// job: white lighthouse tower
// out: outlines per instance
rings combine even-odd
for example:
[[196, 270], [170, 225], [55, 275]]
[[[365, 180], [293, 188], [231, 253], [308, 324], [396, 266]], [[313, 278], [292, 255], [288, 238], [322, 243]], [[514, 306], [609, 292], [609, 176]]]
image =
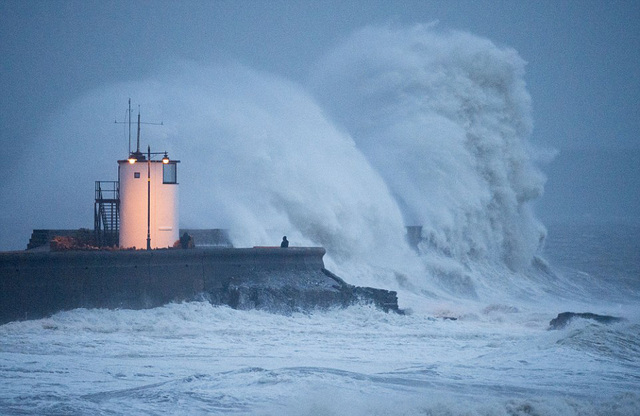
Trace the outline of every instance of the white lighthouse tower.
[[152, 152], [149, 146], [146, 153], [140, 152], [140, 115], [138, 115], [138, 127], [137, 150], [129, 155], [128, 159], [118, 161], [118, 172], [120, 208], [119, 246], [125, 248], [147, 249], [172, 247], [179, 238], [179, 215], [177, 169], [178, 160], [170, 160], [166, 152]]

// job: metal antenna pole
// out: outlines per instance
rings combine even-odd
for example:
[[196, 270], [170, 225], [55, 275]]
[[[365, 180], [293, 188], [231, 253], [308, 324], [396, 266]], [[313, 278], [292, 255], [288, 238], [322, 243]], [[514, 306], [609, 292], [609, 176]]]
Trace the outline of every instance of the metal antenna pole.
[[128, 104], [128, 126], [129, 130], [128, 137], [129, 139], [128, 154], [131, 154], [131, 100], [129, 97]]
[[140, 151], [140, 110], [139, 108], [138, 114], [137, 133], [137, 148], [136, 152], [139, 153]]

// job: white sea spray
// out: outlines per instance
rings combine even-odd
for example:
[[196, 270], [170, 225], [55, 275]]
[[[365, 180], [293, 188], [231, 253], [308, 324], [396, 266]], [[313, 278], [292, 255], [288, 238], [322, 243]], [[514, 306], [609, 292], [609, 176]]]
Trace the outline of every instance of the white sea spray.
[[525, 63], [513, 49], [497, 46], [490, 41], [465, 33], [438, 30], [431, 25], [417, 25], [412, 27], [378, 26], [368, 27], [357, 32], [325, 57], [311, 77], [312, 89], [332, 117], [352, 135], [358, 147], [384, 179], [401, 209], [406, 224], [423, 226], [423, 239], [420, 249], [430, 274], [438, 275], [472, 294], [487, 281], [472, 271], [480, 263], [489, 263], [492, 267], [507, 266], [503, 273], [525, 271], [540, 252], [546, 230], [533, 214], [531, 203], [543, 193], [544, 176], [532, 160], [532, 147], [528, 140], [532, 130], [531, 101], [524, 82]]

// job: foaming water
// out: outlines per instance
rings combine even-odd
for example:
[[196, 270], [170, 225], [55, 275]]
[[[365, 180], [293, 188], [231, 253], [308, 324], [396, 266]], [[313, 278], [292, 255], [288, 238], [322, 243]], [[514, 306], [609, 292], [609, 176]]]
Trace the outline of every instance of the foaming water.
[[347, 309], [283, 316], [254, 311], [236, 311], [200, 301], [141, 311], [75, 310], [37, 321], [17, 322], [1, 326], [0, 376], [8, 382], [0, 394], [1, 414], [158, 414], [280, 414], [299, 415], [378, 414], [585, 415], [598, 414], [631, 415], [640, 403], [637, 393], [640, 347], [637, 331], [639, 322], [626, 322], [607, 327], [596, 323], [576, 322], [563, 331], [547, 331], [548, 314], [495, 305], [460, 316], [456, 322], [419, 313], [408, 315], [387, 314], [363, 305]]

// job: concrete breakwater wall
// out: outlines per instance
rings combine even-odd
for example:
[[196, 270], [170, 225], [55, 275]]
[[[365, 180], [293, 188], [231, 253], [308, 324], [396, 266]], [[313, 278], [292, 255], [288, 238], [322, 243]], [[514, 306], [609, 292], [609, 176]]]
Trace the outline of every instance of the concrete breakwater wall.
[[349, 305], [358, 302], [372, 303], [385, 310], [398, 310], [396, 292], [351, 286], [325, 269], [322, 258], [325, 253], [324, 248], [211, 248], [186, 250], [120, 251], [18, 252], [0, 253], [0, 324], [14, 320], [40, 318], [59, 311], [80, 308], [111, 308], [140, 309], [157, 307], [173, 301], [192, 300], [203, 296], [215, 304], [222, 304], [241, 309], [257, 308], [280, 312]]

